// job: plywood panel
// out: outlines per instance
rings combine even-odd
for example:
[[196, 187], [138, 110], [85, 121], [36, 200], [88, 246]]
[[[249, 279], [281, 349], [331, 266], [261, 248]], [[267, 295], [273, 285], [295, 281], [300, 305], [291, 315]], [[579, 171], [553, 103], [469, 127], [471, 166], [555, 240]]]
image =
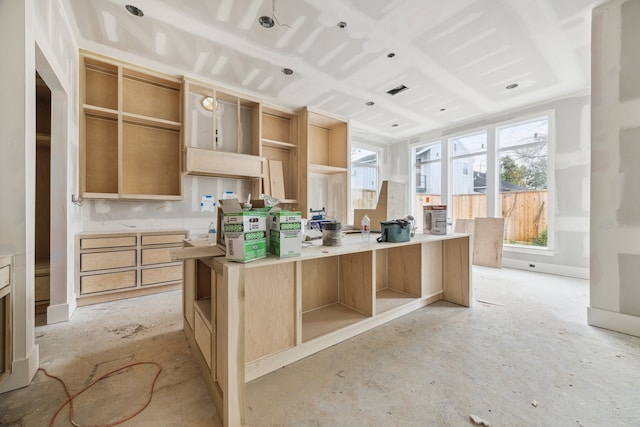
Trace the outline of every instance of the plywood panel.
[[375, 250], [376, 262], [376, 290], [378, 291], [384, 289], [388, 287], [388, 250], [384, 249], [384, 250]]
[[116, 120], [87, 116], [85, 123], [86, 134], [85, 149], [85, 168], [86, 172], [85, 183], [85, 191], [92, 193], [118, 193], [118, 125]]
[[193, 329], [195, 320], [194, 304], [195, 298], [195, 266], [196, 260], [188, 259], [183, 262], [183, 310], [184, 316], [190, 328]]
[[278, 199], [286, 199], [285, 190], [283, 169], [283, 165], [281, 161], [273, 159], [268, 160], [269, 170], [270, 187], [272, 196]]
[[195, 317], [195, 323], [194, 334], [195, 340], [210, 370], [211, 369], [212, 363], [211, 332], [207, 329], [206, 325], [199, 312], [196, 312]]
[[348, 254], [340, 256], [340, 282], [339, 297], [341, 303], [371, 317], [374, 312], [374, 293], [372, 255], [371, 251], [352, 254]]
[[213, 176], [238, 178], [243, 177], [262, 178], [264, 173], [264, 159], [260, 157], [248, 155], [200, 149], [192, 148], [188, 147], [186, 151], [186, 172], [192, 175]]
[[444, 299], [451, 302], [465, 306], [470, 306], [471, 302], [470, 293], [470, 264], [469, 255], [470, 251], [469, 244], [469, 237], [443, 241], [444, 251]]
[[422, 275], [421, 270], [421, 250], [420, 245], [407, 245], [388, 249], [388, 266], [389, 288], [418, 297], [421, 295], [421, 279]]
[[181, 195], [180, 162], [180, 132], [172, 130], [137, 125], [132, 123], [124, 123], [123, 128], [123, 144], [122, 171], [123, 175], [122, 190], [123, 194], [139, 194], [177, 196]]
[[112, 237], [90, 238], [81, 238], [80, 243], [80, 249], [114, 248], [117, 247], [136, 246], [136, 236], [123, 236], [121, 237]]
[[292, 142], [291, 133], [291, 122], [289, 118], [281, 117], [267, 113], [263, 113], [262, 118], [262, 138], [270, 140], [288, 143]]
[[116, 251], [93, 253], [88, 253], [80, 254], [80, 271], [84, 272], [107, 269], [117, 268], [134, 267], [136, 264], [136, 250], [128, 250], [124, 251]]
[[111, 273], [86, 276], [80, 277], [80, 293], [84, 295], [91, 293], [128, 288], [136, 286], [136, 271], [127, 271], [123, 272]]
[[182, 280], [182, 265], [177, 265], [175, 266], [170, 266], [154, 268], [148, 268], [141, 271], [142, 278], [141, 279], [141, 285], [149, 285], [161, 283], [174, 281], [178, 281]]
[[329, 149], [329, 130], [318, 126], [308, 125], [308, 149], [309, 163], [330, 166]]
[[86, 86], [84, 103], [91, 105], [114, 110], [118, 110], [118, 82], [117, 67], [111, 65], [109, 69], [96, 67], [89, 68], [89, 65], [85, 70], [85, 86]]
[[329, 257], [303, 261], [302, 264], [302, 312], [339, 302], [338, 290], [339, 276], [339, 261], [338, 257]]
[[349, 167], [350, 156], [348, 152], [348, 127], [347, 123], [340, 123], [330, 128], [329, 139], [329, 161], [328, 165], [331, 166], [345, 168]]
[[496, 268], [501, 268], [502, 264], [502, 256], [504, 228], [504, 218], [475, 218], [473, 238], [474, 238], [473, 261], [474, 264]]
[[125, 112], [177, 122], [180, 122], [180, 109], [181, 99], [179, 90], [139, 79], [131, 78], [126, 76], [123, 79], [123, 111]]
[[443, 245], [441, 241], [434, 241], [436, 242], [422, 243], [422, 296], [427, 297], [434, 294], [434, 293], [443, 291]]
[[245, 362], [250, 362], [294, 346], [295, 342], [295, 327], [296, 313], [295, 302], [296, 298], [295, 291], [296, 287], [295, 278], [295, 263], [290, 262], [257, 268], [245, 269]]
[[346, 327], [367, 318], [367, 316], [341, 304], [335, 304], [307, 312], [302, 314], [302, 341], [306, 342], [310, 340]]
[[472, 219], [464, 219], [460, 218], [455, 220], [454, 231], [456, 233], [458, 233], [473, 234], [474, 230], [474, 220]]

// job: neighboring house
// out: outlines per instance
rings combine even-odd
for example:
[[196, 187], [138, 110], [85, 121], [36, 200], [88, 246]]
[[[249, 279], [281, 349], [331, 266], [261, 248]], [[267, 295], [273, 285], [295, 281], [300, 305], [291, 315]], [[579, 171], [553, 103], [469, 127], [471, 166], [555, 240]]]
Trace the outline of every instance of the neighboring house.
[[[474, 193], [486, 193], [487, 185], [486, 173], [478, 172], [474, 172]], [[525, 187], [519, 186], [512, 183], [506, 181], [500, 180], [500, 192], [519, 191], [524, 191], [529, 190]]]

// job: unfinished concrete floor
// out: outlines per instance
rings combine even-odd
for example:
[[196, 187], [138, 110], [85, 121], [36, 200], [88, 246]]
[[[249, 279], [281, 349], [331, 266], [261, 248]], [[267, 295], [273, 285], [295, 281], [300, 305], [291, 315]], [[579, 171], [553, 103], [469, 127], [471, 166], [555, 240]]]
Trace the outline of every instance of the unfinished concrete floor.
[[[474, 308], [464, 308], [441, 302], [415, 312], [247, 384], [247, 425], [259, 426], [471, 426], [471, 413], [493, 426], [640, 426], [640, 339], [587, 326], [588, 281], [506, 269], [499, 270], [473, 266]], [[36, 327], [42, 366], [65, 380], [73, 393], [107, 372], [132, 362], [153, 361], [163, 366], [149, 407], [123, 426], [220, 426], [211, 400], [181, 330], [181, 293], [170, 293], [79, 308], [69, 323]], [[74, 404], [74, 419], [81, 425], [94, 425], [116, 421], [143, 404], [155, 372], [153, 367], [139, 366], [116, 375], [80, 396]], [[65, 397], [61, 385], [39, 372], [30, 387], [0, 395], [0, 425], [46, 426]], [[66, 407], [55, 425], [69, 425]]]

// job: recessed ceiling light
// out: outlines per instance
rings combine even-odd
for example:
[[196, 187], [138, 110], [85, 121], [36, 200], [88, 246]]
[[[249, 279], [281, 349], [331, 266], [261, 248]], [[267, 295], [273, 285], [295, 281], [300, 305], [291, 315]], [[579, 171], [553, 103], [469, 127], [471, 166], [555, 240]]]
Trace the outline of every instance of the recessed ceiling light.
[[370, 106], [376, 105], [375, 104], [375, 102], [371, 101], [367, 101], [365, 104], [365, 105]]
[[143, 11], [140, 9], [132, 5], [126, 5], [125, 8], [129, 13], [135, 16], [139, 17], [143, 17], [144, 15]]
[[508, 84], [510, 85], [506, 86], [506, 89], [509, 90], [517, 88], [519, 85], [516, 83], [512, 83], [514, 84]]
[[266, 16], [261, 16], [258, 21], [259, 21], [260, 25], [265, 28], [272, 28], [274, 25], [274, 20], [272, 17]]
[[347, 27], [347, 23], [345, 21], [341, 21], [339, 22], [338, 22], [337, 26], [342, 29]]
[[398, 127], [399, 125], [400, 124], [395, 123], [390, 126], [394, 127]]
[[293, 74], [293, 70], [289, 68], [283, 68], [282, 71], [285, 75], [291, 75]]
[[393, 52], [391, 52], [387, 54], [388, 59], [389, 58], [391, 58], [395, 57], [396, 54]]
[[442, 108], [441, 107], [440, 112], [442, 112], [446, 111], [446, 108]]

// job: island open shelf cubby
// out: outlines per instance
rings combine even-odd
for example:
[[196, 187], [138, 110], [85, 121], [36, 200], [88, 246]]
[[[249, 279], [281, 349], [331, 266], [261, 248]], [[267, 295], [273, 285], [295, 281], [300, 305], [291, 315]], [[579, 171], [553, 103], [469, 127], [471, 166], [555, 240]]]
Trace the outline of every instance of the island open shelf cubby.
[[318, 242], [303, 249], [301, 257], [279, 259], [271, 256], [245, 264], [229, 262], [224, 257], [205, 255], [214, 250], [203, 240], [185, 241], [185, 251], [196, 249], [194, 256], [184, 262], [184, 330], [224, 425], [242, 425], [244, 414], [244, 384], [254, 379], [441, 299], [463, 306], [471, 306], [470, 235], [452, 234], [440, 236], [421, 234], [404, 243], [389, 243], [363, 242], [358, 234], [344, 236], [340, 247], [324, 247]]

